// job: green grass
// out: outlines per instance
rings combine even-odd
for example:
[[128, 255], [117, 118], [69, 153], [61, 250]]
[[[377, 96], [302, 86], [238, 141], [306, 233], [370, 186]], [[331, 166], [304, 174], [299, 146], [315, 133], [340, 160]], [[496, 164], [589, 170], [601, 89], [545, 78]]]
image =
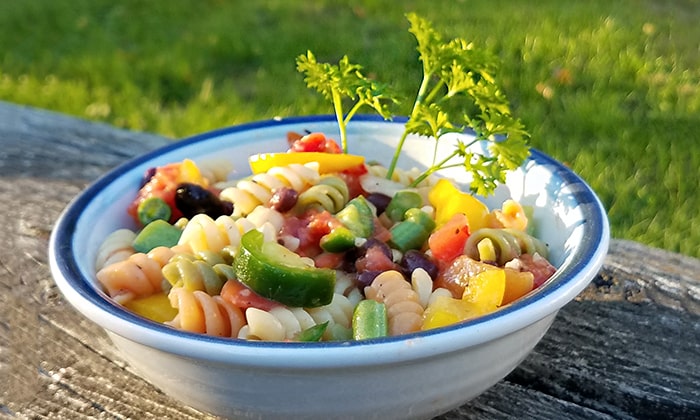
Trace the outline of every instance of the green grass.
[[333, 1], [291, 2], [286, 0], [240, 1], [185, 1], [27, 0], [0, 3], [0, 99], [55, 110], [132, 129], [154, 132], [177, 138], [231, 124], [270, 117], [331, 112], [327, 104], [306, 88], [293, 63], [296, 56], [310, 48], [322, 60], [336, 61], [343, 53], [364, 66], [366, 72], [407, 94], [415, 92], [420, 74], [413, 41], [403, 14], [412, 10], [431, 20], [444, 35], [465, 37], [499, 55], [503, 59], [502, 80], [516, 112], [532, 132], [534, 146], [571, 166], [596, 189], [608, 210], [614, 237], [630, 239], [700, 258], [699, 184], [700, 150], [700, 4], [699, 0], [657, 1], [650, 0], [565, 2], [552, 0], [533, 2], [489, 1]]

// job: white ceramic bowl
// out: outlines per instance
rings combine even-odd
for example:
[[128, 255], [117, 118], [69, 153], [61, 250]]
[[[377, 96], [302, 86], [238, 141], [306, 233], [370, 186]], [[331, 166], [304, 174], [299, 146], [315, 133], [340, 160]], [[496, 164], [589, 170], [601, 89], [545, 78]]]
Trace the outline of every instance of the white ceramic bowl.
[[[94, 263], [97, 248], [108, 233], [132, 223], [124, 211], [136, 192], [145, 169], [189, 158], [197, 160], [226, 157], [245, 175], [248, 155], [262, 151], [285, 151], [287, 131], [322, 131], [338, 140], [337, 126], [333, 115], [272, 120], [231, 127], [177, 142], [121, 165], [91, 185], [69, 205], [56, 224], [50, 243], [50, 264], [55, 281], [67, 300], [82, 314], [105, 329], [126, 360], [150, 382], [177, 400], [204, 411], [231, 418], [427, 418], [457, 407], [491, 387], [516, 367], [529, 353], [549, 328], [559, 309], [574, 298], [598, 273], [608, 248], [609, 230], [606, 214], [598, 198], [581, 179], [564, 166], [535, 149], [523, 167], [509, 175], [507, 183], [485, 202], [497, 208], [507, 196], [535, 207], [536, 235], [550, 246], [550, 259], [559, 270], [545, 285], [520, 300], [486, 316], [449, 327], [397, 337], [357, 342], [294, 343], [258, 342], [217, 338], [178, 331], [138, 317], [112, 302], [96, 285]], [[403, 121], [385, 122], [375, 117], [356, 117], [349, 126], [350, 152], [388, 164], [403, 128]], [[400, 167], [424, 167], [432, 157], [433, 140], [409, 137]], [[455, 170], [443, 174], [463, 184], [466, 180], [462, 172]]]

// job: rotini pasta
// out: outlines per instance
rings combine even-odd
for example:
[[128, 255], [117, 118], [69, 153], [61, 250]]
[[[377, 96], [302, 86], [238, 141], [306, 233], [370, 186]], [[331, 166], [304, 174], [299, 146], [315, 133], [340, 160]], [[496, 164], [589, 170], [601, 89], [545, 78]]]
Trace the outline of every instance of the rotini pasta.
[[546, 258], [548, 251], [546, 246], [543, 242], [523, 231], [515, 229], [502, 229], [482, 228], [472, 233], [466, 243], [464, 249], [467, 256], [480, 261], [494, 262], [501, 266], [515, 258], [523, 254], [537, 254]]
[[418, 301], [424, 309], [425, 309], [433, 292], [433, 281], [429, 274], [422, 268], [416, 268], [411, 274], [411, 285], [418, 297]]
[[339, 294], [345, 296], [349, 300], [353, 307], [355, 306], [364, 298], [361, 291], [357, 286], [353, 278], [347, 273], [341, 270], [336, 270], [336, 281], [334, 291], [335, 294]]
[[297, 211], [301, 212], [309, 208], [316, 208], [322, 210], [326, 210], [332, 213], [337, 213], [346, 205], [349, 200], [349, 192], [348, 187], [345, 181], [339, 177], [334, 175], [326, 175], [321, 178], [318, 183], [299, 195], [296, 206]]
[[280, 213], [268, 207], [258, 206], [246, 217], [235, 219], [229, 216], [221, 216], [214, 220], [205, 214], [197, 214], [186, 224], [178, 243], [189, 245], [193, 252], [198, 253], [207, 251], [218, 253], [222, 251], [225, 247], [230, 246], [234, 248], [232, 252], [234, 254], [240, 243], [241, 235], [253, 229], [258, 229], [266, 234], [266, 240], [274, 241], [278, 231], [282, 228], [283, 218]]
[[141, 253], [135, 253], [125, 260], [108, 265], [97, 272], [96, 277], [105, 289], [110, 297], [120, 304], [124, 304], [136, 298], [149, 296], [162, 290], [163, 283], [162, 264], [169, 252], [168, 248], [158, 247], [147, 254]]
[[175, 287], [170, 291], [168, 296], [173, 307], [178, 309], [178, 315], [171, 321], [165, 323], [180, 330], [222, 337], [236, 337], [241, 329], [245, 324], [245, 318], [241, 309], [224, 300], [219, 296], [211, 296], [200, 290], [191, 291], [181, 287]]
[[291, 339], [303, 330], [316, 325], [314, 320], [303, 308], [288, 308], [283, 306], [279, 306], [267, 311], [252, 307], [247, 309], [245, 313], [248, 324], [246, 328], [239, 332], [239, 338], [256, 339], [267, 341], [282, 341], [286, 339]]
[[274, 167], [263, 173], [238, 181], [236, 186], [223, 189], [220, 194], [220, 198], [234, 203], [233, 218], [246, 216], [257, 207], [262, 204], [267, 204], [272, 196], [274, 190], [284, 187], [289, 187], [300, 193], [304, 191], [310, 186], [315, 184], [319, 181], [318, 164], [293, 164], [283, 167]]
[[489, 216], [489, 227], [496, 228], [508, 228], [522, 231], [526, 231], [528, 224], [528, 218], [523, 207], [517, 202], [511, 199], [507, 199], [503, 204], [501, 209], [492, 210]]
[[329, 327], [336, 324], [349, 328], [351, 325], [352, 314], [355, 306], [350, 299], [343, 295], [336, 292], [333, 296], [331, 303], [317, 308], [310, 308], [308, 311], [311, 316], [316, 322], [318, 324], [325, 322], [329, 322]]
[[162, 269], [162, 274], [173, 287], [182, 287], [190, 291], [199, 290], [204, 291], [210, 295], [218, 295], [224, 283], [229, 279], [236, 277], [231, 265], [226, 264], [222, 258], [217, 258], [212, 255], [207, 256], [209, 261], [197, 257], [192, 255], [180, 254], [173, 257]]
[[305, 308], [278, 306], [267, 311], [253, 307], [246, 309], [247, 326], [239, 332], [239, 338], [254, 339], [269, 341], [280, 341], [293, 339], [296, 335], [305, 330], [316, 325], [328, 323], [324, 334], [325, 339], [333, 339], [337, 327], [348, 330], [350, 329], [354, 305], [349, 299], [341, 294], [335, 293], [331, 303], [322, 307], [305, 309]]
[[104, 267], [117, 262], [125, 260], [130, 256], [136, 252], [132, 245], [137, 233], [129, 229], [120, 229], [109, 234], [99, 247], [95, 263], [95, 269], [98, 271]]
[[376, 277], [371, 284], [365, 288], [365, 295], [367, 299], [371, 299], [385, 304], [387, 309], [389, 335], [398, 335], [418, 331], [421, 329], [424, 309], [419, 300], [419, 295], [415, 292], [411, 286], [398, 271], [391, 270], [383, 272]]

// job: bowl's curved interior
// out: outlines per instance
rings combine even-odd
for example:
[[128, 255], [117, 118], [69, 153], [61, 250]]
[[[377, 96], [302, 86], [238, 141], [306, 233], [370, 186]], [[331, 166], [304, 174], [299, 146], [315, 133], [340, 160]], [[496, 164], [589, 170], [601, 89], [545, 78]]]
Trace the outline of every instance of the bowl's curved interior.
[[[506, 184], [484, 200], [491, 208], [500, 207], [504, 199], [510, 197], [534, 208], [535, 235], [548, 244], [552, 262], [559, 270], [544, 286], [529, 295], [486, 316], [461, 324], [405, 336], [347, 343], [269, 343], [217, 338], [183, 332], [141, 318], [113, 303], [97, 286], [94, 274], [95, 254], [103, 239], [118, 227], [134, 227], [125, 210], [137, 191], [143, 174], [148, 168], [190, 158], [198, 162], [224, 159], [233, 166], [236, 178], [250, 174], [246, 158], [253, 153], [287, 150], [286, 132], [321, 131], [338, 139], [337, 123], [334, 116], [317, 116], [266, 121], [222, 129], [177, 142], [123, 164], [92, 184], [67, 207], [55, 227], [50, 244], [50, 262], [55, 281], [68, 300], [83, 314], [109, 331], [137, 342], [175, 353], [216, 361], [235, 360], [240, 363], [270, 366], [279, 364], [303, 366], [338, 363], [337, 359], [325, 357], [331, 349], [339, 355], [352, 355], [344, 360], [345, 365], [375, 364], [421, 358], [485, 342], [520, 329], [555, 312], [579, 293], [599, 270], [608, 247], [609, 231], [606, 214], [598, 198], [580, 178], [560, 163], [536, 150], [521, 168], [509, 174]], [[362, 155], [388, 165], [403, 128], [403, 120], [387, 122], [375, 117], [358, 116], [351, 122], [348, 132], [350, 152]], [[433, 157], [433, 140], [409, 136], [399, 166], [403, 168], [428, 167]], [[458, 168], [441, 173], [468, 188], [468, 180]], [[358, 345], [378, 351], [353, 351]], [[441, 141], [449, 147], [449, 138]], [[437, 154], [447, 153], [443, 147]]]

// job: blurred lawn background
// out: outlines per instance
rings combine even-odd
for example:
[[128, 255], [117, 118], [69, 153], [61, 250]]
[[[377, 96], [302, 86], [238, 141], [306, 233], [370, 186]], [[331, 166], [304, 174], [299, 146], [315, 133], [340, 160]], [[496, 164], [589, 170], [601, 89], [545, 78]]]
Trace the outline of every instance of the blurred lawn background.
[[295, 57], [310, 48], [320, 60], [336, 62], [344, 53], [380, 81], [390, 81], [398, 91], [413, 95], [419, 83], [420, 67], [404, 13], [413, 10], [431, 21], [446, 37], [464, 37], [502, 57], [502, 82], [517, 114], [533, 134], [533, 146], [568, 164], [596, 189], [609, 212], [613, 235], [700, 258], [699, 178], [700, 143], [700, 0], [655, 1], [637, 0], [564, 2], [559, 0], [520, 2], [503, 0], [361, 1], [313, 1], [263, 0], [259, 1], [83, 0], [0, 1], [0, 100], [54, 110], [130, 129], [152, 132], [177, 138], [228, 125], [278, 116], [329, 113], [332, 109], [304, 84], [294, 65]]

